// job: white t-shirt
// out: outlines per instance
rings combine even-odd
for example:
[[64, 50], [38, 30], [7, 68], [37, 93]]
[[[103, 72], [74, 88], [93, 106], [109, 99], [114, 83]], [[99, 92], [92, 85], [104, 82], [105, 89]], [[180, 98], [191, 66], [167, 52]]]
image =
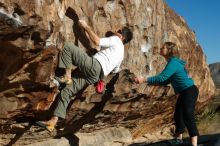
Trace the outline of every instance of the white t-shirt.
[[100, 62], [104, 75], [105, 76], [106, 76], [111, 72], [115, 73], [119, 72], [121, 63], [122, 63], [124, 56], [124, 47], [123, 43], [119, 37], [117, 36], [110, 36], [112, 37], [102, 38], [101, 37], [100, 42], [99, 46], [101, 47], [101, 50], [93, 56]]

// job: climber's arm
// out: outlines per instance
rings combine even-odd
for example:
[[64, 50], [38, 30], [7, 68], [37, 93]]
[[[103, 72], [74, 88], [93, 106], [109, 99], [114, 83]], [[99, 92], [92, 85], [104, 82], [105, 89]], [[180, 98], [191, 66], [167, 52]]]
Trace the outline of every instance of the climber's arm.
[[99, 37], [96, 33], [94, 33], [90, 26], [83, 20], [79, 20], [80, 25], [83, 27], [89, 36], [89, 38], [93, 41], [96, 46], [98, 46], [100, 42], [100, 38]]

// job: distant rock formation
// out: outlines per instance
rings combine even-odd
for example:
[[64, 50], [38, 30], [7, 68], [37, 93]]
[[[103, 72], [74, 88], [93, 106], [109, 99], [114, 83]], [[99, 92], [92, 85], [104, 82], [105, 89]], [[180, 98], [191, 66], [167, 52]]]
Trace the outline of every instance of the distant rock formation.
[[210, 64], [209, 66], [212, 78], [216, 86], [218, 86], [220, 89], [220, 63], [212, 63], [214, 64]]
[[[13, 129], [7, 126], [12, 122], [21, 120], [26, 121], [31, 120], [35, 115], [40, 119], [46, 119], [49, 113], [43, 114], [46, 110], [53, 106], [53, 102], [59, 91], [55, 88], [50, 88], [49, 83], [50, 77], [55, 75], [61, 75], [63, 71], [56, 68], [58, 53], [62, 48], [65, 41], [71, 41], [92, 55], [94, 46], [87, 37], [84, 31], [78, 26], [78, 20], [83, 19], [87, 21], [98, 35], [105, 36], [108, 31], [115, 31], [124, 26], [130, 27], [134, 33], [134, 38], [131, 43], [126, 46], [125, 53], [125, 58], [122, 65], [122, 71], [117, 75], [110, 75], [105, 81], [109, 90], [107, 94], [103, 96], [96, 93], [93, 85], [89, 86], [83, 93], [77, 96], [68, 110], [67, 120], [64, 123], [68, 132], [75, 132], [92, 133], [98, 130], [106, 129], [112, 127], [121, 127], [126, 128], [134, 139], [145, 135], [145, 139], [150, 141], [147, 137], [152, 133], [156, 132], [160, 135], [164, 133], [164, 129], [172, 124], [173, 111], [176, 98], [170, 86], [163, 87], [140, 85], [132, 84], [130, 78], [133, 74], [154, 75], [162, 70], [165, 64], [165, 61], [158, 53], [162, 43], [166, 41], [173, 41], [179, 46], [180, 50], [181, 58], [187, 61], [186, 67], [199, 89], [200, 93], [197, 109], [202, 110], [204, 106], [208, 104], [215, 90], [214, 84], [211, 78], [208, 66], [202, 49], [196, 40], [194, 32], [188, 26], [184, 19], [167, 6], [163, 0], [152, 0], [150, 1], [142, 0], [53, 0], [0, 0], [0, 98], [0, 118], [6, 120], [6, 123], [1, 123], [1, 133], [14, 133]], [[24, 136], [24, 140], [19, 141], [21, 145], [38, 141], [45, 140], [46, 136], [29, 131], [28, 135]], [[12, 139], [11, 135], [4, 139], [6, 144]], [[31, 134], [36, 139], [30, 138]], [[44, 112], [39, 115], [39, 111]]]

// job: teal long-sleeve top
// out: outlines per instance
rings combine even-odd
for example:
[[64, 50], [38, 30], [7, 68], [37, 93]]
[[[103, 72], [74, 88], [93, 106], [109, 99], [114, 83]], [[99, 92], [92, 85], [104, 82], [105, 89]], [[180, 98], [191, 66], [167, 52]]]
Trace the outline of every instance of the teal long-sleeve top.
[[168, 61], [168, 62], [166, 66], [163, 71], [159, 74], [155, 76], [149, 77], [147, 79], [148, 84], [153, 85], [165, 85], [171, 83], [171, 84], [174, 89], [175, 93], [179, 93], [185, 89], [193, 85], [194, 85], [194, 81], [189, 77], [187, 72], [185, 68], [185, 61], [182, 60], [176, 57], [171, 57]]

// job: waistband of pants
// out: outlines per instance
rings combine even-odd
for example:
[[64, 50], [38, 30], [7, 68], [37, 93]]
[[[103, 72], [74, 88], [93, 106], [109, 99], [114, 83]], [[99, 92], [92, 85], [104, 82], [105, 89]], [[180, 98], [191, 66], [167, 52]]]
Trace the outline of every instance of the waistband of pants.
[[197, 89], [198, 88], [194, 85], [190, 86], [180, 92], [180, 94], [183, 94], [188, 91], [193, 89]]
[[93, 58], [97, 63], [98, 61], [98, 65], [99, 64], [101, 69], [99, 77], [100, 80], [104, 79], [104, 73], [102, 67], [100, 63], [97, 59], [93, 57]]

